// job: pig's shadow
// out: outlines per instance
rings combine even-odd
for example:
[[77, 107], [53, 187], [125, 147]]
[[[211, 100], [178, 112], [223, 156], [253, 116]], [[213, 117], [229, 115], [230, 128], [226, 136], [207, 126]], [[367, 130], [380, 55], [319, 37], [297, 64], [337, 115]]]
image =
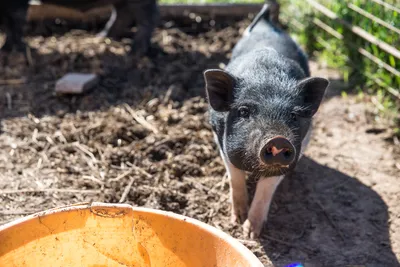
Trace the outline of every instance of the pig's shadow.
[[388, 219], [388, 209], [384, 201], [375, 191], [359, 182], [357, 177], [351, 177], [338, 171], [319, 164], [310, 158], [304, 157], [299, 163], [295, 173], [283, 181], [277, 192], [271, 210], [268, 222], [261, 238], [265, 252], [276, 267], [280, 267], [295, 262], [308, 263], [312, 266], [345, 266], [349, 265], [382, 266], [400, 266], [392, 250], [389, 236]]

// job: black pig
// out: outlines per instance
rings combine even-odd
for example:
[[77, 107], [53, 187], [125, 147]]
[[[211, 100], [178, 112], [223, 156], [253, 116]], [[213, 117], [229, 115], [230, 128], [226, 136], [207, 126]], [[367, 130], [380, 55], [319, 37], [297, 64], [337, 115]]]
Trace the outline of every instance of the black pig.
[[[114, 6], [113, 12], [103, 31], [98, 35], [114, 38], [119, 38], [130, 24], [135, 20], [137, 21], [137, 30], [132, 48], [132, 52], [139, 55], [147, 54], [150, 44], [151, 36], [159, 17], [159, 13], [156, 0], [42, 0], [41, 3], [62, 6], [77, 9], [84, 12], [95, 7], [110, 5]], [[11, 1], [0, 1], [0, 23], [3, 27], [6, 34], [6, 40], [1, 50], [7, 52], [11, 51], [15, 49], [22, 52], [25, 48], [25, 44], [23, 41], [23, 27], [25, 23], [29, 6], [29, 0], [15, 0]]]
[[[245, 32], [244, 36], [233, 49], [232, 57], [225, 70], [210, 69], [205, 71], [206, 92], [209, 104], [210, 122], [230, 179], [230, 186], [232, 205], [232, 220], [244, 222], [243, 227], [244, 233], [252, 238], [259, 236], [268, 213], [273, 194], [286, 173], [294, 168], [309, 140], [312, 118], [318, 109], [328, 85], [326, 78], [310, 77], [307, 57], [293, 40], [276, 26], [274, 21], [278, 16], [272, 12], [278, 9], [272, 1], [265, 5]], [[258, 180], [254, 198], [249, 209], [246, 185], [246, 172], [252, 172]]]

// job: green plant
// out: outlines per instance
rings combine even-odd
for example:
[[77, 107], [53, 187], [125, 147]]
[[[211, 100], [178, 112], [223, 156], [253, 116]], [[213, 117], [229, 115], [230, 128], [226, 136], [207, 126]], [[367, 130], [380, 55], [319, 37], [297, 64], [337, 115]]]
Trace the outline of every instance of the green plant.
[[[383, 49], [356, 34], [338, 20], [346, 21], [348, 25], [357, 26], [366, 32], [393, 47], [399, 49], [400, 45], [400, 14], [395, 10], [389, 9], [371, 0], [351, 0], [347, 1], [315, 0], [335, 14], [338, 19], [332, 19], [305, 0], [282, 0], [282, 17], [288, 25], [290, 30], [300, 37], [296, 39], [304, 46], [309, 54], [317, 57], [329, 65], [342, 71], [344, 80], [348, 82], [355, 87], [361, 88], [363, 93], [375, 94], [379, 104], [381, 115], [396, 118], [400, 107], [400, 64], [400, 60]], [[395, 6], [397, 0], [386, 0], [385, 3]], [[394, 127], [399, 127], [398, 121]]]

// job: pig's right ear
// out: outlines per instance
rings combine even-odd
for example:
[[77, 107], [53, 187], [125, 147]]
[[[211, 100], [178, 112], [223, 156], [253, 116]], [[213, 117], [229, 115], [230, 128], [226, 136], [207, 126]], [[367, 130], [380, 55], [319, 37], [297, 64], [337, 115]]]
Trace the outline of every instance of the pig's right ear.
[[215, 69], [209, 69], [204, 72], [204, 77], [206, 85], [206, 91], [208, 100], [210, 105], [214, 110], [219, 111], [228, 111], [233, 100], [233, 89], [235, 81], [233, 77], [230, 74], [223, 70]]
[[320, 105], [325, 93], [326, 89], [330, 82], [326, 79], [318, 77], [310, 77], [312, 78], [307, 78], [301, 81], [298, 85], [300, 87], [301, 93], [303, 97], [303, 104], [306, 108], [296, 113], [302, 117], [311, 118], [316, 113]]

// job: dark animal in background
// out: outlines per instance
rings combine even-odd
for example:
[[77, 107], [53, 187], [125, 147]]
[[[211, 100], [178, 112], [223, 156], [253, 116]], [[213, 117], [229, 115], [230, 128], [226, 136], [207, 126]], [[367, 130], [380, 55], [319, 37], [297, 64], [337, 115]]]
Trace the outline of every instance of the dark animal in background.
[[[243, 227], [244, 233], [253, 238], [259, 236], [267, 217], [272, 198], [277, 187], [286, 174], [295, 167], [309, 139], [313, 114], [317, 112], [329, 82], [325, 78], [310, 77], [307, 57], [295, 42], [275, 24], [278, 17], [279, 5], [272, 1], [265, 5], [245, 32], [244, 36], [233, 49], [232, 57], [225, 70], [211, 69], [205, 71], [206, 92], [209, 104], [210, 122], [230, 179], [230, 186], [232, 205], [232, 220], [244, 222]], [[248, 210], [248, 195], [246, 185], [246, 172], [250, 172], [258, 179], [254, 198]]]
[[[118, 39], [135, 20], [137, 23], [137, 31], [135, 35], [132, 50], [133, 53], [140, 55], [146, 54], [149, 50], [152, 33], [158, 21], [159, 13], [156, 0], [42, 0], [41, 4], [49, 4], [66, 7], [79, 10], [84, 12], [93, 8], [102, 6], [113, 5], [113, 12], [103, 31], [99, 35]], [[14, 50], [25, 51], [25, 44], [23, 40], [23, 28], [26, 22], [29, 5], [29, 0], [14, 0], [12, 1], [0, 1], [0, 23], [6, 35], [6, 40], [1, 50], [7, 52]]]

